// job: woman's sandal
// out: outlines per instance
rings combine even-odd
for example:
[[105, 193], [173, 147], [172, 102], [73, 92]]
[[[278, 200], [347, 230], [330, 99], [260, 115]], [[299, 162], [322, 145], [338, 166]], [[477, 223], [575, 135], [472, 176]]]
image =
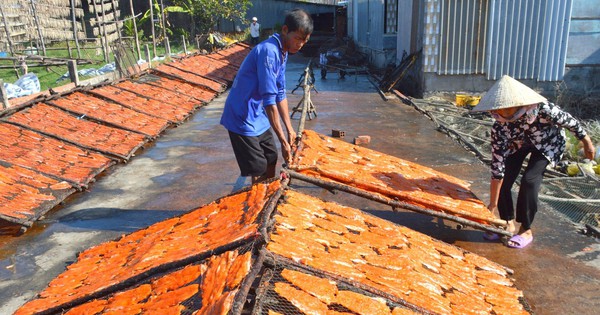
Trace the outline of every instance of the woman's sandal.
[[496, 233], [489, 232], [485, 232], [483, 236], [484, 239], [490, 241], [495, 241], [500, 239], [500, 236]]
[[507, 246], [511, 248], [521, 249], [527, 246], [533, 241], [533, 237], [529, 238], [526, 238], [518, 234], [513, 236], [508, 240], [508, 241], [506, 245]]

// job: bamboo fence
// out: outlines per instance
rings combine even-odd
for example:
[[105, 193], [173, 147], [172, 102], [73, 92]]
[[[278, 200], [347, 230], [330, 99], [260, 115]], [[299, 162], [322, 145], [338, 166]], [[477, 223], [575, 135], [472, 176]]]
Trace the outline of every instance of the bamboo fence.
[[[35, 46], [40, 53], [46, 55], [46, 43], [52, 41], [74, 41], [80, 58], [79, 41], [87, 39], [88, 34], [101, 38], [106, 61], [111, 44], [121, 39], [122, 22], [120, 19], [121, 13], [118, 5], [119, 1], [113, 0], [3, 0], [0, 4], [0, 50], [4, 50], [14, 54], [28, 46]], [[84, 20], [86, 15], [94, 16], [90, 19]], [[87, 1], [87, 6], [82, 6], [82, 1]], [[86, 31], [86, 22], [91, 29]], [[89, 13], [83, 8], [89, 8]]]

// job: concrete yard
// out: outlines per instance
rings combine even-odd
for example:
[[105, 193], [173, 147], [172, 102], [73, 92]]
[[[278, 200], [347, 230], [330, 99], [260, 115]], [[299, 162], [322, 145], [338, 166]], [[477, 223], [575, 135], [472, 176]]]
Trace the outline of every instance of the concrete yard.
[[[197, 111], [186, 123], [165, 132], [155, 141], [139, 151], [128, 163], [115, 166], [99, 176], [88, 190], [71, 196], [60, 206], [50, 212], [23, 235], [17, 236], [14, 227], [0, 224], [0, 314], [10, 314], [40, 291], [69, 264], [73, 262], [80, 251], [198, 207], [249, 184], [249, 179], [240, 177], [226, 130], [218, 124], [227, 92]], [[598, 239], [581, 234], [576, 225], [551, 208], [543, 206], [533, 225], [534, 241], [529, 247], [521, 250], [507, 248], [499, 242], [483, 241], [483, 231], [467, 228], [457, 229], [454, 223], [407, 211], [393, 212], [390, 207], [341, 192], [333, 194], [326, 190], [295, 180], [290, 184], [295, 189], [323, 199], [334, 201], [360, 209], [478, 254], [514, 270], [515, 284], [524, 294], [535, 314], [597, 314], [600, 309], [600, 243]], [[385, 101], [366, 75], [347, 75], [342, 81], [336, 73], [329, 73], [325, 81], [316, 73], [316, 90], [311, 95], [319, 117], [306, 121], [305, 128], [327, 135], [334, 129], [344, 131], [347, 142], [362, 134], [370, 136], [369, 148], [421, 164], [471, 182], [474, 193], [487, 204], [489, 171], [476, 157], [446, 135], [437, 131], [432, 121], [418, 111], [395, 98]], [[287, 66], [288, 94], [290, 109], [296, 106], [302, 97], [302, 88], [291, 93], [308, 62], [306, 58], [294, 55]], [[297, 127], [299, 122], [297, 113], [291, 123]]]

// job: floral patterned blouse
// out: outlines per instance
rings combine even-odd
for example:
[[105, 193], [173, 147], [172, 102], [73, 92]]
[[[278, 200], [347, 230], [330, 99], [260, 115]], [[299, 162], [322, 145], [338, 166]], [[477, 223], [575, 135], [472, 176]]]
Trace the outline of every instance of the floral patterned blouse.
[[566, 146], [565, 133], [562, 127], [567, 128], [580, 140], [584, 138], [586, 134], [579, 121], [563, 110], [558, 106], [548, 102], [538, 104], [536, 119], [529, 123], [525, 114], [514, 122], [501, 123], [497, 121], [493, 124], [491, 137], [492, 149], [492, 157], [491, 168], [492, 178], [497, 179], [503, 179], [505, 170], [505, 161], [507, 157], [515, 152], [525, 143], [529, 143], [534, 146], [554, 165], [561, 160], [563, 154]]

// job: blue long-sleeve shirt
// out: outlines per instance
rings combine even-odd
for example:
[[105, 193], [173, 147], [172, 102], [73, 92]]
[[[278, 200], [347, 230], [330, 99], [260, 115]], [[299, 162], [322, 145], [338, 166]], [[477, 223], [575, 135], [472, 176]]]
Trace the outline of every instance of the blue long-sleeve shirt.
[[271, 106], [286, 99], [285, 72], [287, 60], [287, 53], [283, 54], [283, 49], [279, 34], [275, 34], [253, 48], [243, 62], [237, 74], [232, 87], [226, 100], [220, 123], [229, 131], [246, 136], [259, 136], [270, 128], [270, 123], [264, 107]]

